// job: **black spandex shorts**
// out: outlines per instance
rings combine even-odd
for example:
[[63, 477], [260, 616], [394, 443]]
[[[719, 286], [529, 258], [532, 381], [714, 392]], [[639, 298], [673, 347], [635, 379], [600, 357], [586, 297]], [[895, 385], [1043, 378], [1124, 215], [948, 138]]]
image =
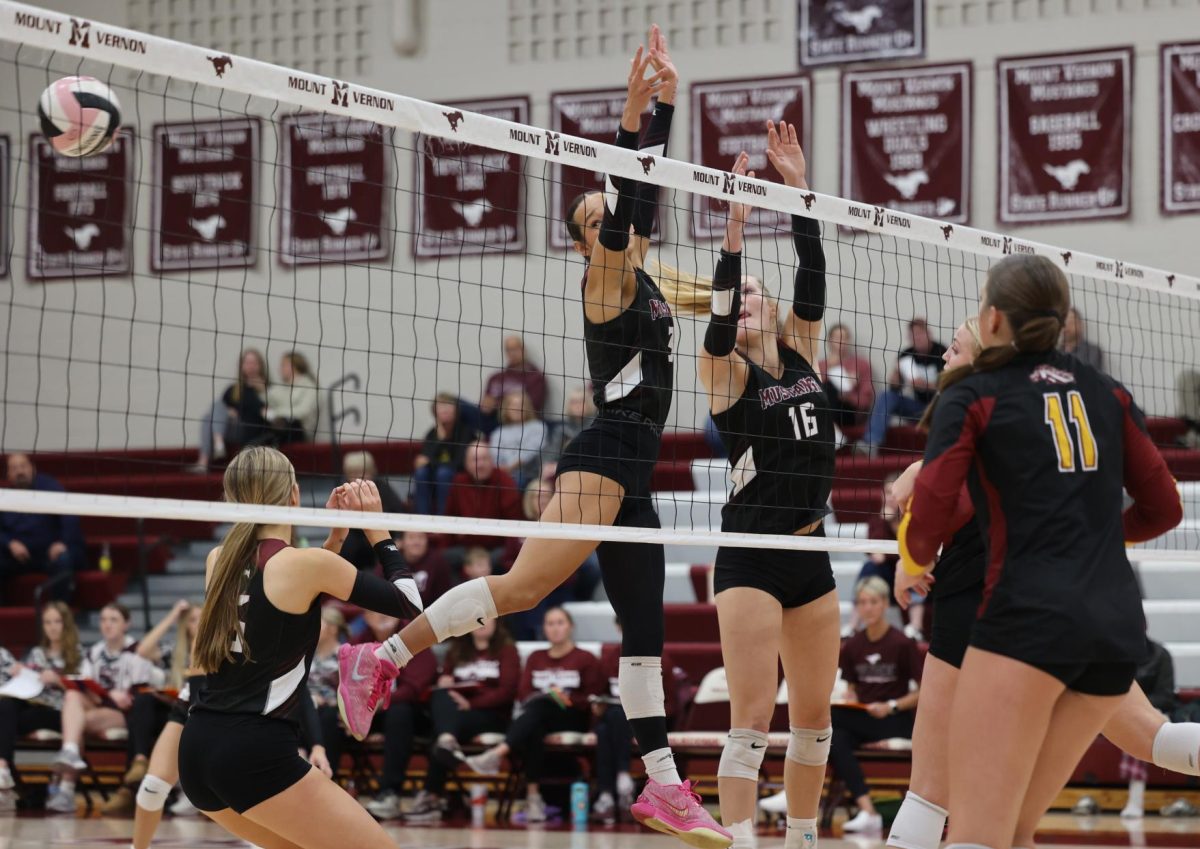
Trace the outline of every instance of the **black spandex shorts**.
[[[828, 551], [814, 551], [720, 547], [716, 555], [714, 577], [714, 593], [737, 587], [745, 587], [761, 590], [776, 598], [785, 609], [799, 607], [817, 599], [836, 588]], [[823, 525], [809, 536], [825, 537]]]
[[651, 504], [651, 479], [660, 451], [661, 429], [648, 420], [632, 415], [628, 419], [612, 413], [596, 419], [567, 445], [557, 465], [557, 476], [569, 471], [594, 473], [615, 481], [623, 487], [625, 499]]
[[945, 596], [934, 596], [929, 646], [929, 653], [956, 668], [960, 668], [971, 637], [972, 630], [982, 600], [983, 584], [979, 583]]
[[186, 725], [190, 706], [190, 702], [182, 699], [177, 698], [171, 705], [168, 716], [168, 721], [177, 723], [182, 725]]
[[1019, 652], [1013, 650], [1013, 646], [998, 635], [994, 638], [986, 629], [976, 628], [972, 632], [971, 645], [977, 648], [1014, 659], [1047, 673], [1062, 682], [1068, 689], [1085, 695], [1104, 696], [1115, 696], [1127, 693], [1136, 677], [1137, 663], [1129, 661], [1094, 661], [1048, 662], [1022, 657]]
[[239, 814], [279, 794], [302, 779], [312, 767], [297, 753], [302, 744], [296, 726], [290, 721], [251, 714], [236, 714], [197, 710], [190, 713], [182, 734], [179, 749], [179, 768], [181, 785], [186, 795], [199, 810], [209, 812], [230, 809]]

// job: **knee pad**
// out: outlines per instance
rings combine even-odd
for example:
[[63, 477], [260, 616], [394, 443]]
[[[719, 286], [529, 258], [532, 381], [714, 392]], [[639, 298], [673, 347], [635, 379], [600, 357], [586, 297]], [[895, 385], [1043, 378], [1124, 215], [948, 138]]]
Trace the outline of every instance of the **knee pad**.
[[486, 578], [476, 578], [452, 588], [445, 593], [424, 612], [437, 641], [441, 642], [451, 637], [466, 635], [482, 625], [485, 620], [497, 618], [497, 610]]
[[628, 720], [656, 717], [665, 717], [665, 699], [663, 686], [661, 657], [621, 657], [619, 661], [618, 682], [621, 703]]
[[164, 806], [173, 785], [151, 774], [147, 774], [143, 779], [136, 794], [136, 802], [137, 806], [149, 811], [160, 811]]
[[767, 733], [753, 730], [736, 728], [730, 730], [721, 755], [717, 773], [718, 777], [746, 779], [757, 782], [763, 760], [765, 756], [768, 740]]
[[831, 743], [832, 726], [822, 729], [810, 729], [790, 727], [790, 736], [786, 754], [787, 759], [806, 766], [824, 766], [828, 761]]

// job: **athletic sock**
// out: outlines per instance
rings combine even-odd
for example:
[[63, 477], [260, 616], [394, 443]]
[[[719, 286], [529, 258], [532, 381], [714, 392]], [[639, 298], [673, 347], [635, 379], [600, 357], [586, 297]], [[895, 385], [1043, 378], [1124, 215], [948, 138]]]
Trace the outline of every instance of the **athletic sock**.
[[669, 746], [645, 753], [642, 758], [646, 774], [650, 778], [663, 785], [680, 785], [682, 781], [675, 766], [674, 755]]
[[818, 838], [817, 818], [807, 819], [788, 816], [786, 822], [786, 829], [784, 849], [816, 849]]
[[375, 657], [388, 660], [398, 668], [403, 668], [412, 660], [413, 655], [397, 634], [384, 641], [375, 651]]
[[80, 755], [80, 750], [77, 744], [68, 742], [63, 744], [62, 749], [64, 751], [76, 755]]
[[728, 849], [757, 849], [757, 837], [755, 833], [753, 820], [747, 819], [729, 825], [727, 829], [734, 840]]
[[1200, 775], [1200, 723], [1175, 723], [1167, 722], [1161, 726], [1153, 742], [1153, 761], [1155, 765], [1181, 774], [1195, 776]]
[[937, 849], [941, 841], [948, 813], [945, 809], [924, 799], [912, 791], [908, 791], [894, 820], [887, 841], [887, 846], [902, 849]]
[[75, 791], [75, 780], [65, 779], [60, 780], [58, 787], [58, 792], [69, 795], [73, 795]]
[[1144, 810], [1144, 804], [1146, 781], [1135, 779], [1130, 781], [1128, 793], [1127, 808], [1134, 807], [1140, 810]]

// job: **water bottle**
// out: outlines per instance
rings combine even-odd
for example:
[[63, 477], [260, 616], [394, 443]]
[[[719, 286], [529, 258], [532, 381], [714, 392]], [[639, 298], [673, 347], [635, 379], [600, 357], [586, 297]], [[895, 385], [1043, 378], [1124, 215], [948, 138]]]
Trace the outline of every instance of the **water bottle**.
[[485, 826], [486, 811], [488, 799], [488, 788], [486, 784], [480, 783], [475, 783], [470, 786], [470, 806], [472, 827], [481, 828]]
[[588, 783], [581, 781], [576, 781], [571, 786], [571, 807], [572, 825], [577, 826], [587, 826], [589, 813], [589, 797], [590, 789]]
[[109, 573], [112, 569], [112, 560], [109, 542], [103, 543], [101, 552], [98, 563], [98, 567], [102, 573]]

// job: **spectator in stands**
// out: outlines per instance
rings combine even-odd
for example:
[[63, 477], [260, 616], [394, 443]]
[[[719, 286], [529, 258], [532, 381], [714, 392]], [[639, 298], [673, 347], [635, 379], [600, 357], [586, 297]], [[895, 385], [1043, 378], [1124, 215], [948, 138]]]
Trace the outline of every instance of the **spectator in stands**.
[[545, 805], [540, 792], [539, 783], [544, 773], [545, 735], [558, 732], [587, 730], [591, 713], [589, 698], [602, 690], [599, 665], [594, 655], [575, 646], [573, 638], [574, 621], [563, 608], [552, 608], [546, 612], [542, 627], [550, 648], [533, 652], [526, 661], [517, 693], [521, 711], [508, 728], [505, 741], [478, 755], [466, 759], [467, 767], [480, 775], [497, 775], [504, 757], [512, 754], [520, 758], [527, 783], [525, 817], [527, 824], [546, 821]]
[[277, 445], [312, 441], [316, 433], [319, 411], [319, 395], [316, 377], [306, 357], [297, 351], [289, 351], [282, 356], [279, 367], [280, 383], [272, 384], [267, 390], [267, 410], [265, 414], [272, 428], [271, 441]]
[[[901, 473], [893, 471], [884, 477], [882, 484], [882, 504], [879, 512], [869, 517], [867, 523], [867, 539], [886, 540], [895, 541], [903, 512], [893, 492], [893, 486]], [[874, 576], [881, 578], [888, 584], [890, 591], [895, 587], [895, 572], [899, 559], [899, 555], [872, 553], [867, 558], [858, 576], [859, 581]], [[907, 635], [916, 639], [921, 639], [924, 622], [924, 596], [913, 591], [909, 597], [909, 606], [905, 612], [910, 630], [906, 630]], [[894, 596], [889, 596], [891, 603], [896, 604]]]
[[[383, 513], [406, 513], [404, 502], [392, 487], [378, 477], [378, 469], [373, 455], [367, 451], [348, 452], [344, 457], [342, 466], [343, 476], [346, 481], [353, 481], [359, 479], [374, 481], [379, 492]], [[341, 556], [360, 569], [374, 570], [378, 564], [375, 554], [362, 529], [350, 529], [340, 552]]]
[[[1136, 674], [1136, 680], [1153, 707], [1169, 718], [1177, 707], [1173, 658], [1163, 645], [1147, 637], [1147, 655], [1139, 665]], [[1144, 814], [1144, 801], [1148, 769], [1146, 763], [1122, 751], [1120, 771], [1123, 778], [1129, 780], [1129, 786], [1127, 802], [1120, 815], [1123, 819], [1141, 819]]]
[[835, 775], [845, 781], [858, 806], [858, 813], [842, 827], [845, 832], [879, 832], [882, 828], [882, 818], [872, 803], [867, 783], [854, 752], [863, 744], [893, 738], [911, 738], [919, 691], [910, 688], [910, 682], [919, 682], [924, 657], [917, 643], [887, 623], [885, 617], [891, 594], [882, 578], [872, 577], [859, 582], [855, 589], [856, 614], [865, 627], [843, 644], [839, 662], [842, 678], [847, 683], [846, 702], [857, 706], [833, 706], [832, 711], [833, 734], [829, 761]]
[[[595, 773], [598, 795], [592, 809], [593, 820], [605, 824], [614, 824], [620, 811], [627, 811], [633, 803], [634, 784], [630, 772], [633, 732], [620, 701], [618, 680], [621, 643], [617, 642], [603, 645], [599, 662], [601, 687], [607, 686], [607, 692], [598, 693], [593, 702], [593, 713], [596, 718], [594, 729], [596, 736], [596, 762]], [[669, 722], [675, 713], [677, 692], [673, 663], [665, 649], [662, 658], [662, 669], [665, 712]], [[620, 635], [621, 625], [619, 618], [614, 621]]]
[[475, 438], [472, 429], [461, 420], [459, 399], [451, 393], [439, 392], [433, 403], [434, 427], [427, 432], [419, 453], [414, 461], [414, 505], [416, 513], [432, 515], [444, 515], [451, 482], [462, 466], [466, 447]]
[[100, 611], [100, 631], [103, 638], [87, 651], [80, 668], [80, 676], [99, 685], [103, 695], [88, 689], [72, 687], [65, 692], [62, 714], [63, 745], [55, 760], [55, 765], [63, 770], [58, 793], [47, 801], [47, 811], [75, 812], [74, 788], [76, 775], [87, 766], [80, 754], [85, 733], [98, 735], [127, 726], [127, 714], [133, 703], [132, 689], [138, 685], [163, 686], [166, 676], [162, 669], [136, 652], [136, 643], [128, 634], [130, 613], [123, 605], [111, 602]]
[[519, 335], [509, 335], [504, 340], [505, 367], [488, 378], [480, 404], [480, 409], [489, 432], [496, 424], [496, 416], [504, 396], [514, 391], [526, 391], [537, 414], [543, 412], [547, 388], [545, 375], [529, 360], [523, 340]]
[[500, 425], [488, 438], [498, 467], [509, 473], [517, 483], [518, 488], [523, 488], [526, 482], [538, 475], [545, 451], [549, 448], [548, 429], [532, 405], [527, 393], [521, 389], [505, 394], [500, 411]]
[[1061, 341], [1061, 347], [1064, 352], [1072, 354], [1082, 361], [1101, 371], [1105, 371], [1105, 358], [1104, 353], [1100, 346], [1089, 341], [1086, 337], [1086, 327], [1083, 317], [1076, 308], [1070, 307], [1063, 326]]
[[[466, 451], [463, 471], [458, 472], [453, 479], [446, 505], [445, 515], [481, 519], [522, 519], [521, 495], [512, 477], [504, 470], [496, 468], [488, 443], [480, 440], [470, 444]], [[492, 554], [494, 566], [503, 553], [505, 539], [501, 537], [470, 535], [458, 535], [450, 538], [450, 543], [457, 548], [446, 552], [453, 566], [461, 563], [463, 547], [477, 545], [488, 549]]]
[[578, 387], [568, 392], [564, 406], [564, 418], [556, 427], [552, 438], [553, 450], [548, 453], [556, 461], [568, 443], [592, 422], [597, 413], [590, 394], [585, 387]]
[[474, 546], [466, 550], [461, 571], [462, 575], [460, 582], [488, 576], [493, 573], [490, 553], [482, 547]]
[[1200, 447], [1200, 370], [1184, 370], [1179, 375], [1177, 381], [1177, 389], [1179, 401], [1179, 418], [1183, 421], [1187, 428], [1185, 432], [1179, 439], [1179, 444], [1183, 447], [1195, 449]]
[[894, 415], [913, 420], [919, 419], [936, 392], [938, 378], [944, 366], [943, 358], [946, 348], [932, 339], [927, 322], [920, 317], [910, 320], [908, 327], [911, 344], [899, 353], [896, 366], [889, 377], [889, 388], [875, 399], [864, 438], [858, 447], [859, 453], [876, 455], [885, 438], [890, 419]]
[[431, 547], [429, 536], [426, 532], [409, 530], [402, 533], [400, 543], [401, 553], [416, 583], [424, 605], [430, 605], [453, 585], [452, 569], [440, 552]]
[[871, 411], [874, 394], [870, 361], [854, 351], [852, 332], [847, 325], [839, 323], [829, 329], [826, 342], [826, 357], [818, 362], [818, 370], [833, 412], [835, 424], [842, 427], [855, 425]]
[[[38, 730], [60, 731], [64, 692], [62, 676], [78, 674], [80, 667], [82, 654], [74, 618], [68, 606], [62, 601], [51, 601], [41, 611], [41, 636], [38, 643], [27, 654], [23, 667], [39, 675], [42, 685], [41, 692], [29, 699], [0, 698], [0, 812], [10, 812], [16, 809], [17, 797], [12, 769], [17, 738]], [[13, 676], [21, 672], [22, 664], [9, 668]], [[68, 794], [73, 806], [73, 794]]]
[[247, 348], [240, 355], [237, 381], [229, 385], [220, 397], [216, 399], [201, 420], [198, 463], [191, 470], [203, 473], [207, 472], [211, 461], [223, 459], [227, 453], [227, 443], [240, 444], [253, 442], [266, 432], [268, 424], [263, 416], [269, 382], [267, 364], [258, 349]]
[[[85, 558], [84, 544], [78, 517], [63, 515], [4, 512], [0, 515], [0, 578], [29, 573], [45, 574], [48, 578], [45, 591], [48, 597], [62, 600], [69, 599], [74, 587], [74, 572], [83, 566]], [[52, 477], [37, 472], [34, 463], [26, 453], [13, 453], [7, 456], [7, 481], [10, 488], [47, 492], [64, 492], [63, 487]]]
[[347, 639], [348, 634], [345, 617], [340, 609], [330, 603], [322, 606], [320, 633], [310, 668], [308, 683], [309, 693], [317, 713], [319, 732], [319, 738], [312, 741], [312, 749], [320, 748], [335, 779], [339, 768], [345, 737], [340, 722], [337, 694], [339, 672], [337, 656], [338, 649]]
[[349, 643], [358, 644], [365, 642], [382, 642], [397, 632], [401, 624], [399, 619], [375, 611], [367, 610], [349, 625]]
[[[424, 785], [404, 818], [411, 823], [431, 823], [439, 821], [445, 808], [443, 796], [447, 769], [455, 769], [464, 758], [459, 744], [483, 733], [502, 733], [509, 722], [521, 672], [518, 650], [502, 624], [493, 618], [468, 635], [451, 639], [430, 702], [433, 746]], [[400, 815], [400, 794], [404, 779], [403, 772], [392, 769], [389, 777], [395, 784], [385, 784], [384, 793], [368, 805], [368, 810], [379, 819], [390, 819]]]
[[[179, 600], [166, 615], [136, 644], [136, 654], [161, 668], [164, 672], [166, 693], [149, 690], [134, 695], [127, 719], [129, 734], [129, 752], [130, 764], [119, 789], [108, 798], [101, 810], [104, 815], [127, 816], [132, 813], [135, 805], [135, 793], [147, 773], [149, 758], [158, 737], [167, 721], [170, 708], [175, 696], [183, 687], [191, 658], [191, 648], [199, 623], [202, 606], [192, 606], [187, 600]], [[172, 640], [163, 641], [173, 626], [177, 633]]]

